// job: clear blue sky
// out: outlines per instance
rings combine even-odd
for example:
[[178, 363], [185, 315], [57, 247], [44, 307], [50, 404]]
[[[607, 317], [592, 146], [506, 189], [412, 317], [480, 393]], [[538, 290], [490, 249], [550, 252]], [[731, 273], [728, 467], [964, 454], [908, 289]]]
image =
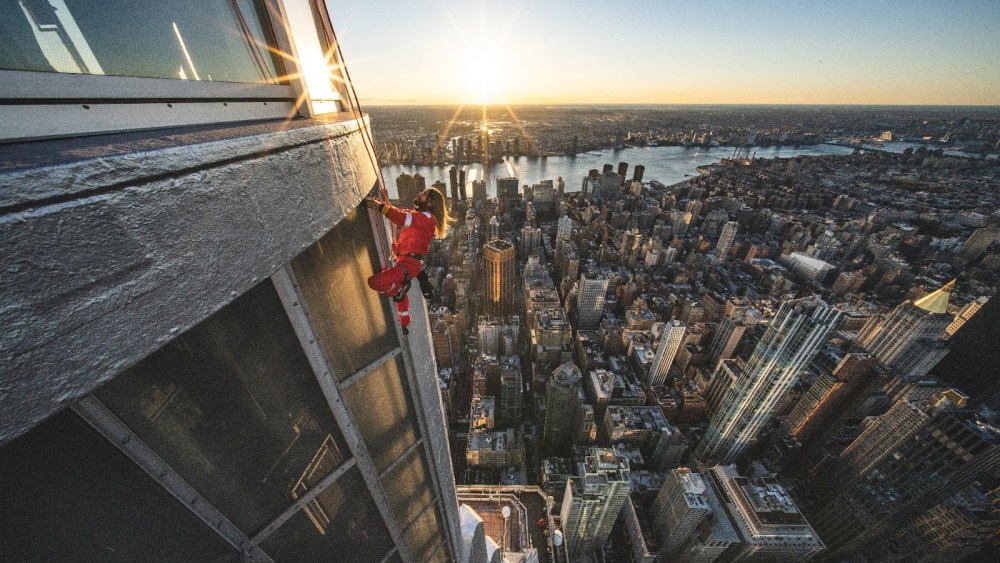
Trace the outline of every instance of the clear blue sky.
[[814, 1], [806, 0], [680, 1], [660, 0], [423, 0], [326, 0], [362, 103], [604, 103], [957, 104], [1000, 105], [1000, 0]]

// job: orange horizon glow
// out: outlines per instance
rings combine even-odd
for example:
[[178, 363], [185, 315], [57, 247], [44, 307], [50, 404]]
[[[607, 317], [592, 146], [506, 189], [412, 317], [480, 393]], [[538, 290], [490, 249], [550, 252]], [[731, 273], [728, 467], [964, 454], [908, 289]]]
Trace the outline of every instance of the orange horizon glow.
[[[915, 0], [892, 7], [881, 3], [847, 6], [836, 3], [786, 3], [760, 7], [759, 13], [748, 14], [742, 2], [723, 0], [710, 6], [699, 3], [643, 3], [624, 7], [591, 0], [580, 0], [571, 7], [554, 3], [440, 1], [434, 6], [387, 2], [376, 6], [353, 0], [358, 2], [354, 18], [343, 12], [348, 33], [358, 26], [359, 48], [351, 47], [349, 53], [363, 53], [362, 58], [348, 60], [362, 101], [370, 105], [486, 105], [492, 107], [528, 105], [797, 105], [1000, 106], [1000, 60], [994, 55], [1000, 47], [1000, 5], [985, 2], [951, 3]], [[418, 39], [409, 32], [422, 30]]]

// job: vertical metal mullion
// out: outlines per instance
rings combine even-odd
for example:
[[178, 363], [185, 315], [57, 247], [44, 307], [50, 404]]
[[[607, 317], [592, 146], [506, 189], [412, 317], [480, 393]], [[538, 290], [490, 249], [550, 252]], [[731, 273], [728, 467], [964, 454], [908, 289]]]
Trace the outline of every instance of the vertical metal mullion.
[[413, 560], [403, 542], [402, 532], [396, 523], [381, 485], [378, 479], [377, 471], [361, 435], [337, 387], [334, 373], [303, 305], [304, 300], [289, 263], [272, 274], [271, 279], [302, 347], [315, 374], [320, 387], [354, 458], [385, 525], [402, 558], [408, 562]]
[[257, 547], [236, 525], [231, 522], [130, 429], [93, 395], [88, 395], [73, 405], [71, 409], [115, 446], [188, 509], [196, 515], [211, 529], [228, 543], [240, 551], [252, 561], [273, 563], [272, 559]]
[[376, 248], [380, 263], [376, 268], [380, 268], [388, 264], [390, 255], [389, 251], [390, 245], [390, 226], [382, 216], [373, 211], [363, 207], [362, 212], [366, 212], [376, 240]]
[[[419, 410], [417, 420], [424, 442], [430, 476], [436, 492], [435, 496], [440, 499], [454, 499], [454, 502], [442, 501], [442, 528], [456, 555], [460, 553], [460, 534], [449, 523], [453, 521], [457, 527], [459, 521], [457, 495], [453, 479], [450, 487], [446, 488], [439, 477], [444, 471], [451, 472], [451, 459], [446, 427], [444, 423], [444, 412], [433, 354], [433, 348], [429, 350], [431, 362], [431, 369], [422, 370], [429, 373], [417, 373], [410, 340], [402, 339], [403, 358], [406, 369], [407, 379], [415, 407]], [[410, 338], [418, 339], [422, 342], [430, 343], [430, 328], [425, 302], [417, 287], [412, 287], [410, 291], [411, 333]], [[425, 415], [429, 413], [432, 407], [435, 413], [440, 412], [441, 425], [434, 431], [430, 430]], [[439, 460], [435, 450], [444, 452], [445, 460]]]
[[[450, 450], [436, 370], [432, 369], [430, 373], [417, 374], [410, 344], [410, 338], [430, 342], [429, 326], [424, 299], [417, 287], [411, 287], [410, 293], [411, 333], [407, 338], [403, 336], [398, 322], [394, 322], [401, 347], [408, 388], [416, 413], [420, 434], [423, 438], [425, 455], [436, 498], [441, 499], [442, 525], [447, 540], [456, 558], [461, 552], [461, 541], [457, 497], [452, 478], [451, 487], [445, 487], [438, 475], [443, 471], [452, 472]], [[368, 215], [375, 233], [376, 245], [382, 265], [388, 263], [391, 238], [391, 228], [381, 215], [369, 210]], [[427, 403], [434, 405], [436, 411], [440, 411], [441, 424], [436, 432], [429, 430], [425, 416]], [[436, 451], [444, 453], [445, 460], [439, 460]], [[433, 397], [425, 398], [424, 393], [433, 393]], [[433, 363], [433, 348], [429, 352]], [[420, 386], [421, 381], [425, 383], [426, 387]]]

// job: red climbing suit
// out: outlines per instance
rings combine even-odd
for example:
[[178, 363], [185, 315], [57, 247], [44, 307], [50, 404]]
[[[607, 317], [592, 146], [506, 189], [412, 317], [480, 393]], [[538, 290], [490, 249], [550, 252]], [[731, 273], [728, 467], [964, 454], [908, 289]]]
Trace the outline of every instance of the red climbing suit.
[[[436, 221], [430, 212], [396, 208], [385, 203], [379, 211], [391, 222], [402, 227], [397, 240], [392, 247], [396, 265], [388, 267], [368, 279], [368, 284], [373, 290], [390, 297], [396, 296], [407, 280], [415, 280], [422, 268], [422, 258], [429, 250], [436, 228]], [[401, 300], [395, 302], [402, 328], [406, 328], [410, 324], [409, 299], [404, 293]]]

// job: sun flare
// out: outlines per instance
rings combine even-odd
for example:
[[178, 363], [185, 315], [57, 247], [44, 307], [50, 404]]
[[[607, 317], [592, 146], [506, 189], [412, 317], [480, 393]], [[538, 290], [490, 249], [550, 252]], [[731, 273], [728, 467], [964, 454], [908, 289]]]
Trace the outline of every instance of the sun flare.
[[465, 97], [470, 103], [486, 105], [497, 104], [504, 101], [501, 66], [496, 57], [483, 48], [470, 54], [461, 65], [462, 79]]

